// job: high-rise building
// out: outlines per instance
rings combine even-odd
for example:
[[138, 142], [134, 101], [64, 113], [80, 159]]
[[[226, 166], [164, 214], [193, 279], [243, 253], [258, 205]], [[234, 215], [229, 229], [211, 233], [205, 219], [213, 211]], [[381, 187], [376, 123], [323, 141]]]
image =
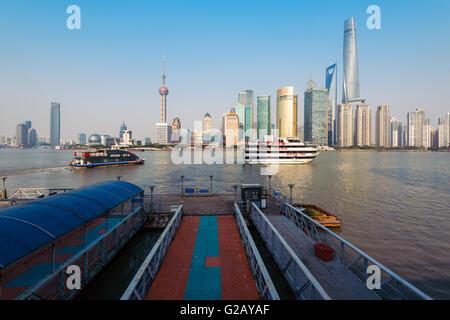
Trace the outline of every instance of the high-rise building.
[[123, 131], [128, 129], [127, 126], [124, 121], [123, 122], [120, 128], [119, 135], [120, 139], [124, 138], [123, 137]]
[[59, 146], [60, 144], [60, 104], [55, 102], [51, 102], [50, 127], [50, 144], [53, 146]]
[[277, 94], [277, 124], [278, 136], [279, 138], [292, 137], [296, 137], [297, 131], [297, 118], [298, 100], [298, 96], [294, 94], [294, 86], [278, 89]]
[[334, 64], [326, 68], [326, 80], [325, 78], [326, 87], [328, 90], [329, 105], [328, 114], [328, 146], [337, 145], [337, 123], [336, 118], [338, 110], [337, 109], [337, 64]]
[[18, 124], [16, 127], [16, 144], [17, 146], [21, 146], [25, 148], [28, 147], [28, 129], [26, 125], [24, 124]]
[[172, 142], [180, 142], [180, 138], [181, 134], [180, 132], [181, 126], [181, 122], [179, 118], [177, 117], [175, 117], [172, 122], [172, 139], [171, 137]]
[[[120, 141], [120, 145], [124, 147], [129, 147], [135, 144], [135, 142], [132, 137], [132, 131], [127, 129], [123, 131], [123, 136], [121, 140]], [[106, 145], [106, 140], [107, 139], [103, 140], [104, 138], [101, 137], [101, 143], [105, 143]]]
[[440, 135], [439, 134], [439, 130], [433, 129], [431, 129], [430, 132], [430, 147], [433, 148], [438, 148], [440, 147], [439, 142], [440, 142], [439, 139]]
[[300, 141], [304, 142], [304, 126], [299, 125], [297, 129], [297, 137]]
[[238, 145], [239, 141], [239, 117], [233, 110], [228, 113], [224, 114], [222, 120], [222, 125], [223, 135], [225, 138], [225, 146], [228, 147], [232, 147]]
[[439, 134], [438, 145], [439, 148], [448, 147], [450, 143], [449, 128], [450, 124], [449, 122], [449, 118], [446, 114], [446, 117], [438, 119], [438, 130]]
[[388, 105], [381, 105], [377, 107], [376, 116], [376, 143], [377, 147], [390, 147], [390, 139], [389, 135], [390, 129], [390, 114], [389, 116], [390, 106]]
[[24, 124], [27, 128], [28, 129], [32, 128], [32, 122], [30, 121], [25, 121]]
[[[36, 146], [37, 142], [37, 134], [35, 129], [31, 127], [28, 129], [27, 136], [27, 146], [31, 148], [35, 146]], [[31, 126], [31, 123], [30, 124]]]
[[203, 129], [204, 133], [210, 132], [212, 129], [212, 119], [210, 114], [208, 113], [206, 113], [203, 119]]
[[253, 90], [244, 90], [238, 94], [238, 103], [243, 105], [246, 106], [250, 106], [250, 116], [249, 123], [251, 129], [254, 121], [254, 94]]
[[245, 129], [245, 105], [244, 105], [237, 103], [236, 102], [235, 108], [234, 106], [235, 112], [238, 116], [239, 120], [239, 141], [243, 141], [244, 139], [245, 133], [244, 135]]
[[390, 140], [390, 144], [389, 146], [393, 148], [402, 147], [403, 145], [403, 132], [402, 123], [395, 118], [393, 116], [390, 120], [390, 135], [389, 133]]
[[419, 108], [414, 111], [407, 114], [407, 140], [408, 146], [413, 147], [422, 147], [427, 148], [429, 147], [430, 133], [430, 121], [427, 117], [426, 110], [423, 108]]
[[166, 145], [171, 143], [172, 129], [171, 125], [170, 125], [166, 123], [157, 123], [156, 126], [156, 137], [155, 141], [157, 144]]
[[371, 146], [371, 134], [372, 130], [371, 123], [371, 110], [370, 105], [366, 104], [361, 104], [356, 107], [356, 146]]
[[[81, 145], [86, 145], [87, 143], [87, 135], [84, 133], [80, 133], [78, 136], [78, 144]], [[121, 131], [120, 133], [120, 138], [124, 137], [123, 136], [123, 134]]]
[[344, 26], [344, 34], [343, 57], [343, 104], [345, 104], [357, 100], [361, 100], [360, 95], [359, 75], [358, 60], [356, 37], [356, 25], [355, 20], [353, 17], [345, 21]]
[[338, 119], [337, 117], [338, 124], [338, 147], [348, 147], [353, 146], [354, 141], [353, 134], [353, 106], [350, 104], [338, 104]]
[[269, 95], [257, 96], [257, 136], [259, 140], [263, 140], [265, 135], [271, 135], [271, 96]]
[[329, 121], [328, 116], [329, 106], [328, 89], [324, 88], [318, 88], [315, 82], [311, 79], [307, 84], [304, 95], [304, 138], [305, 142], [309, 142], [318, 145], [328, 145], [328, 129]]

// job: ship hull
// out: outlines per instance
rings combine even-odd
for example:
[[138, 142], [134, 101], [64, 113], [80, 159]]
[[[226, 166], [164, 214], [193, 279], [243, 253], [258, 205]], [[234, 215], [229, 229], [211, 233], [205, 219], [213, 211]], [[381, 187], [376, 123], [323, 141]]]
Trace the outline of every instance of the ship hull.
[[87, 169], [94, 168], [109, 167], [128, 166], [142, 165], [144, 164], [144, 160], [140, 160], [138, 161], [116, 162], [112, 163], [108, 163], [90, 164], [85, 165], [73, 164], [69, 164], [70, 169]]

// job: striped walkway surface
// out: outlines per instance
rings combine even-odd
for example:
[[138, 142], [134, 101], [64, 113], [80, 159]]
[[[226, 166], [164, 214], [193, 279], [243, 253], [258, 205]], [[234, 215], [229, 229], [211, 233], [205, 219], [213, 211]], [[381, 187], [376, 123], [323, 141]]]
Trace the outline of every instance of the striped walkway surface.
[[259, 296], [233, 215], [226, 216], [185, 216], [179, 229], [170, 247], [146, 298], [151, 300], [258, 300]]

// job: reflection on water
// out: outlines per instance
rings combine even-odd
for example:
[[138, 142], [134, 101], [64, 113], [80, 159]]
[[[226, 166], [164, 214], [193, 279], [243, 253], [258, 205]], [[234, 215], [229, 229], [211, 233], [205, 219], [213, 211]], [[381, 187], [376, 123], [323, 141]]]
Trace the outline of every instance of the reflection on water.
[[[436, 298], [450, 298], [450, 217], [450, 153], [368, 152], [324, 152], [309, 165], [289, 165], [279, 166], [279, 171], [272, 179], [272, 186], [288, 194], [288, 183], [294, 183], [294, 197], [296, 201], [318, 205], [342, 218], [343, 224], [339, 234], [365, 251], [374, 258]], [[78, 171], [62, 169], [72, 158], [73, 152], [52, 150], [12, 150], [0, 149], [0, 175], [8, 175], [7, 186], [11, 190], [21, 187], [77, 187], [102, 181], [116, 179], [117, 175], [146, 189], [149, 185], [157, 185], [156, 193], [177, 193], [180, 189], [180, 175], [185, 176], [185, 186], [209, 186], [209, 176], [214, 175], [214, 191], [232, 193], [234, 184], [247, 183], [267, 183], [267, 178], [260, 175], [260, 166], [228, 165], [172, 165], [169, 152], [147, 152], [138, 154], [146, 159], [146, 165], [138, 167], [121, 167]]]

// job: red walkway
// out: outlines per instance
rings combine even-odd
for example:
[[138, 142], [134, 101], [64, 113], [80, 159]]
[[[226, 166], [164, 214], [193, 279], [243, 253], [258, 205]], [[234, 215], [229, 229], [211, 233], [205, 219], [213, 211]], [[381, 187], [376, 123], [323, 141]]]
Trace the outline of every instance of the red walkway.
[[[222, 300], [255, 300], [260, 299], [257, 290], [237, 227], [233, 216], [217, 216], [217, 239], [212, 239], [204, 236], [199, 230], [200, 216], [185, 216], [162, 264], [146, 298], [150, 300], [184, 300], [188, 279], [191, 283], [203, 280], [195, 277], [198, 273], [191, 273], [191, 279], [189, 279], [191, 268], [192, 267], [198, 271], [198, 266], [192, 265], [193, 259], [194, 250], [199, 244], [197, 240], [201, 242], [207, 239], [212, 242], [218, 242], [219, 250], [219, 256], [206, 257], [201, 263], [201, 268], [220, 268], [220, 283], [197, 283], [211, 288], [220, 287]], [[212, 281], [216, 278], [212, 275], [206, 281]]]

